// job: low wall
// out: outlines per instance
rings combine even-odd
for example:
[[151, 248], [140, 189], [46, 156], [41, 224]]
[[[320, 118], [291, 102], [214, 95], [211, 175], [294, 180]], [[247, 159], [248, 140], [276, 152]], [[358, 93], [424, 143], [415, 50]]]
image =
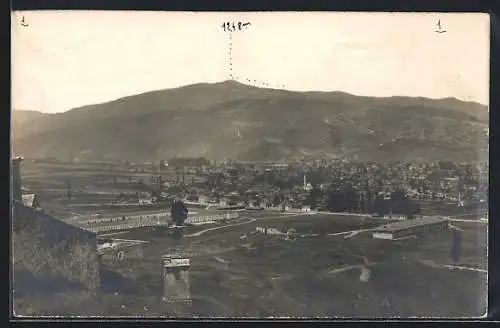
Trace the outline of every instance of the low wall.
[[158, 212], [160, 213], [145, 214], [133, 215], [111, 216], [113, 217], [98, 218], [85, 220], [80, 221], [81, 224], [89, 225], [101, 223], [110, 223], [122, 221], [135, 220], [159, 220], [171, 217], [169, 212]]
[[[100, 283], [96, 236], [92, 233], [66, 223], [58, 219], [15, 201], [12, 215], [13, 223], [12, 246], [12, 259], [15, 272], [27, 271], [36, 278], [51, 277], [62, 277], [71, 282], [81, 283], [84, 287], [93, 292], [97, 290]], [[14, 284], [17, 282], [14, 273]]]
[[89, 231], [94, 233], [98, 233], [123, 230], [139, 228], [145, 227], [166, 226], [168, 225], [167, 222], [161, 222], [149, 220], [143, 220], [141, 221], [129, 222], [121, 224], [110, 225], [95, 227], [85, 227], [85, 229]]
[[[166, 226], [169, 224], [165, 218], [157, 217], [157, 215], [150, 215], [148, 216], [143, 216], [138, 219], [133, 220], [129, 220], [121, 221], [123, 220], [105, 221], [108, 222], [117, 222], [118, 224], [107, 225], [103, 226], [93, 227], [90, 225], [83, 226], [83, 228], [89, 231], [96, 233], [100, 233], [112, 231], [116, 231], [139, 228], [150, 227], [157, 227]], [[228, 213], [226, 214], [222, 214], [206, 216], [202, 216], [188, 217], [184, 222], [188, 224], [193, 224], [205, 222], [211, 222], [230, 219], [234, 219], [239, 217], [239, 213]]]

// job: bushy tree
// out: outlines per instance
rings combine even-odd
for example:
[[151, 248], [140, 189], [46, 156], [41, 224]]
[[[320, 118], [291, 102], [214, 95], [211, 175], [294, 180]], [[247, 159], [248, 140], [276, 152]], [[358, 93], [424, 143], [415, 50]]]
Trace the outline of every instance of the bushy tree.
[[420, 206], [407, 197], [405, 192], [401, 190], [397, 190], [392, 194], [391, 199], [392, 213], [397, 214], [402, 214], [407, 216], [407, 218], [412, 219], [416, 214], [420, 213]]
[[172, 205], [170, 212], [171, 213], [171, 217], [175, 224], [178, 225], [182, 225], [187, 217], [188, 213], [188, 209], [182, 201], [175, 201]]

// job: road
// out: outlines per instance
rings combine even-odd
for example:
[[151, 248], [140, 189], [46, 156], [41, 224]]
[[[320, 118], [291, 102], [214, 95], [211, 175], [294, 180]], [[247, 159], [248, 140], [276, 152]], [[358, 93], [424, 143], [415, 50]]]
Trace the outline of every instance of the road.
[[210, 228], [203, 230], [197, 232], [189, 235], [185, 235], [185, 237], [195, 237], [200, 236], [207, 232], [212, 231], [214, 231], [230, 227], [238, 226], [248, 224], [256, 221], [258, 219], [251, 219], [251, 220], [243, 222], [232, 224], [221, 226]]
[[[470, 213], [464, 213], [459, 215], [447, 216], [442, 216], [445, 217], [450, 221], [457, 222], [471, 222], [487, 224], [488, 222], [487, 220], [483, 220], [474, 218], [467, 219], [463, 219], [460, 217], [473, 216], [484, 216], [484, 212], [474, 212]], [[366, 218], [379, 219], [374, 217], [370, 214], [348, 213], [342, 213], [324, 212], [320, 212], [320, 214], [332, 215], [339, 216], [350, 216], [362, 218]], [[380, 220], [385, 220], [382, 218], [380, 218]]]
[[488, 221], [486, 220], [467, 219], [460, 219], [454, 218], [450, 218], [447, 220], [454, 222], [464, 222], [475, 223], [484, 224], [488, 224]]
[[188, 235], [184, 236], [187, 237], [195, 237], [200, 236], [207, 232], [212, 231], [216, 231], [222, 229], [249, 224], [258, 221], [263, 221], [273, 219], [285, 219], [287, 218], [301, 216], [305, 214], [301, 213], [300, 214], [282, 215], [278, 216], [266, 217], [253, 218], [248, 221], [231, 224], [209, 228], [204, 230], [199, 231], [195, 233]]
[[331, 236], [346, 235], [344, 238], [349, 238], [353, 237], [358, 234], [364, 232], [368, 232], [373, 230], [375, 229], [356, 229], [358, 230], [353, 230], [349, 231], [339, 232], [335, 233], [327, 234], [327, 236]]
[[115, 235], [126, 234], [130, 232], [131, 231], [122, 231], [118, 232], [110, 233], [103, 234], [99, 234], [98, 237], [106, 237]]
[[[287, 218], [300, 216], [313, 215], [312, 213], [294, 213], [292, 214], [284, 214], [277, 216], [269, 216], [255, 217], [249, 221], [215, 227], [203, 230], [187, 236], [185, 237], [195, 237], [200, 236], [209, 231], [214, 231], [230, 227], [243, 225], [251, 223], [257, 221], [263, 221], [271, 219], [283, 219]], [[329, 234], [326, 236], [334, 236], [347, 235], [343, 238], [349, 238], [353, 237], [358, 234], [364, 232], [372, 231], [374, 229], [355, 229], [357, 230], [352, 230], [334, 233]], [[322, 212], [319, 214], [325, 214], [339, 216], [350, 216], [362, 218], [369, 216], [367, 214], [349, 213], [342, 213]], [[487, 221], [483, 221], [468, 219], [470, 220], [465, 219], [449, 218], [450, 221], [463, 222], [469, 222], [482, 223], [487, 224]], [[264, 214], [263, 212], [258, 214]]]
[[318, 214], [324, 215], [323, 214], [327, 215], [344, 216], [351, 216], [363, 218], [366, 217], [372, 217], [372, 214], [355, 213], [341, 212], [319, 212]]

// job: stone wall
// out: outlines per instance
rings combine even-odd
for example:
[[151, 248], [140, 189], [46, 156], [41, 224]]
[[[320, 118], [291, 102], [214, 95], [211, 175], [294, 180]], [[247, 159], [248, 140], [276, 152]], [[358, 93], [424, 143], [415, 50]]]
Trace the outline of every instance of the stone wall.
[[12, 259], [14, 268], [14, 289], [16, 281], [15, 272], [28, 272], [35, 277], [39, 278], [48, 277], [62, 277], [71, 282], [80, 283], [91, 292], [96, 292], [99, 286], [99, 262], [97, 252], [97, 246], [96, 235], [92, 233], [66, 223], [56, 218], [20, 203], [14, 202], [12, 217], [13, 221], [12, 248]]

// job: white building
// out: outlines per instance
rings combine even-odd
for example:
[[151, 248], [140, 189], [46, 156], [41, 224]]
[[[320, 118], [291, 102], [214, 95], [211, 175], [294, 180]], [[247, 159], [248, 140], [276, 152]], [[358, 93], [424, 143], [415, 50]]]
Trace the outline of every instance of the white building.
[[403, 221], [408, 219], [406, 215], [396, 215], [392, 214], [390, 215], [385, 215], [384, 218], [385, 220], [392, 221]]
[[208, 196], [200, 195], [198, 198], [199, 203], [204, 204], [208, 204], [210, 199]]
[[424, 217], [410, 220], [406, 220], [392, 223], [381, 226], [373, 230], [373, 238], [393, 240], [403, 237], [415, 234], [438, 232], [447, 231], [448, 227], [448, 220], [441, 217]]
[[25, 206], [34, 207], [32, 208], [39, 209], [40, 207], [40, 205], [38, 196], [35, 194], [25, 194], [23, 195], [22, 196], [22, 201]]
[[311, 212], [311, 207], [309, 206], [302, 206], [301, 211], [301, 212], [308, 213], [306, 212]]
[[308, 184], [306, 176], [304, 173], [303, 180], [303, 189], [306, 191], [310, 191], [314, 188], [313, 187], [309, 182]]

